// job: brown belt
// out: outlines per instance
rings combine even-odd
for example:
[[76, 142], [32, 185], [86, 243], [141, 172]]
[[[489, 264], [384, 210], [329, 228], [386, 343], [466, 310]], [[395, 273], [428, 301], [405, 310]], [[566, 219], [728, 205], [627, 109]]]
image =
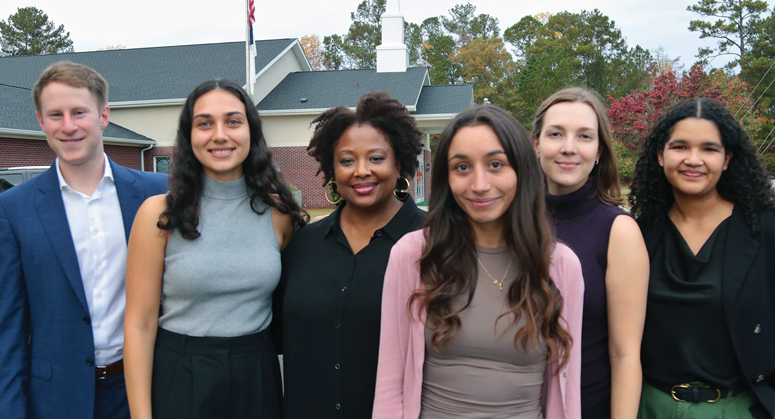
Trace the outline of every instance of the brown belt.
[[96, 379], [99, 380], [105, 379], [107, 376], [118, 373], [123, 372], [124, 370], [123, 359], [106, 366], [97, 366], [95, 369]]

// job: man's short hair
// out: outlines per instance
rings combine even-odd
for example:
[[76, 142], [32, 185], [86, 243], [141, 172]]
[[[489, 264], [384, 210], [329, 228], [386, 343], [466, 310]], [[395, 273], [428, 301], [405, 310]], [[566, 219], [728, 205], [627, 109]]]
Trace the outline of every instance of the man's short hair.
[[100, 110], [107, 103], [108, 97], [108, 85], [104, 78], [96, 71], [84, 65], [67, 61], [60, 61], [50, 66], [43, 71], [33, 87], [32, 94], [36, 110], [40, 114], [41, 108], [40, 98], [43, 88], [52, 82], [60, 82], [73, 87], [83, 87], [87, 88], [95, 99]]

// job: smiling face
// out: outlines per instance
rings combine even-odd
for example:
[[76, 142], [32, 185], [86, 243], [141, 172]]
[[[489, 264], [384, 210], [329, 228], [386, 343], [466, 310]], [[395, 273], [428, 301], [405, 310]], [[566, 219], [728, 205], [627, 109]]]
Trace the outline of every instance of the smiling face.
[[707, 120], [695, 118], [687, 118], [676, 123], [670, 136], [664, 148], [658, 155], [658, 163], [663, 167], [666, 178], [672, 186], [675, 194], [691, 196], [705, 196], [717, 194], [716, 186], [723, 171], [727, 169], [732, 153], [726, 153], [721, 139], [721, 135], [715, 124]]
[[335, 147], [333, 156], [335, 180], [338, 192], [347, 203], [349, 207], [364, 211], [377, 211], [388, 208], [389, 204], [398, 202], [393, 194], [399, 175], [400, 166], [396, 160], [393, 149], [382, 132], [369, 125], [352, 125], [342, 134]]
[[107, 127], [109, 118], [109, 109], [107, 105], [99, 107], [96, 99], [86, 87], [75, 87], [59, 82], [51, 82], [42, 89], [40, 96], [40, 111], [37, 116], [41, 128], [46, 135], [48, 144], [58, 157], [60, 166], [64, 171], [71, 167], [92, 164], [101, 164], [104, 160], [103, 154], [102, 131]]
[[194, 155], [203, 167], [204, 174], [210, 178], [222, 181], [229, 181], [239, 179], [243, 174], [242, 169], [243, 163], [248, 155], [250, 147], [250, 130], [246, 115], [245, 105], [233, 94], [225, 90], [215, 89], [204, 94], [197, 99], [193, 107], [193, 119], [191, 135], [191, 143]]
[[599, 150], [598, 121], [596, 113], [592, 107], [582, 102], [561, 102], [551, 106], [545, 113], [543, 127], [538, 138], [534, 140], [534, 145], [540, 159], [541, 166], [545, 174], [549, 193], [555, 195], [564, 195], [580, 189], [587, 181], [599, 156]]
[[500, 141], [495, 132], [487, 125], [477, 125], [460, 128], [451, 140], [447, 158], [450, 190], [459, 207], [465, 212], [477, 237], [487, 232], [499, 229], [502, 231], [504, 216], [511, 206], [517, 192], [517, 174], [511, 166]]

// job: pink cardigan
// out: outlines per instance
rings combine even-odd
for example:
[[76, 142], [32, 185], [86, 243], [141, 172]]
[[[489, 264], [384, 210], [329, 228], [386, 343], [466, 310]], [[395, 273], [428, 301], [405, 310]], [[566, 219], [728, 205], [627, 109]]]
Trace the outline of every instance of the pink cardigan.
[[[417, 419], [420, 413], [425, 347], [425, 313], [413, 312], [413, 320], [408, 317], [407, 304], [412, 293], [421, 286], [418, 261], [425, 244], [424, 231], [420, 230], [408, 234], [396, 243], [392, 249], [384, 280], [379, 357], [373, 419]], [[564, 244], [558, 243], [552, 255], [553, 261], [549, 271], [551, 277], [564, 299], [562, 318], [573, 339], [569, 361], [558, 375], [559, 361], [547, 366], [542, 394], [542, 407], [545, 419], [581, 419], [580, 394], [580, 352], [583, 294], [584, 287], [581, 266], [578, 257]]]

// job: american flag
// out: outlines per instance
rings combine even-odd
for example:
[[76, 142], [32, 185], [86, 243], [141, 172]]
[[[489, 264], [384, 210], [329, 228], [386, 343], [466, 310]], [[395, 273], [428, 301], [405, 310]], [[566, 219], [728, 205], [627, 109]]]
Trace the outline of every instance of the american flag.
[[249, 94], [253, 94], [254, 77], [256, 73], [255, 64], [255, 60], [257, 55], [256, 46], [254, 42], [253, 29], [253, 25], [256, 21], [255, 16], [255, 0], [248, 0], [247, 4], [248, 8], [248, 17], [247, 21], [248, 27], [248, 40], [247, 63], [246, 74], [247, 72], [246, 88]]
[[255, 5], [254, 0], [248, 0], [248, 23], [250, 27], [250, 45], [254, 45], [253, 34], [253, 29], [252, 27], [256, 20], [255, 19]]

